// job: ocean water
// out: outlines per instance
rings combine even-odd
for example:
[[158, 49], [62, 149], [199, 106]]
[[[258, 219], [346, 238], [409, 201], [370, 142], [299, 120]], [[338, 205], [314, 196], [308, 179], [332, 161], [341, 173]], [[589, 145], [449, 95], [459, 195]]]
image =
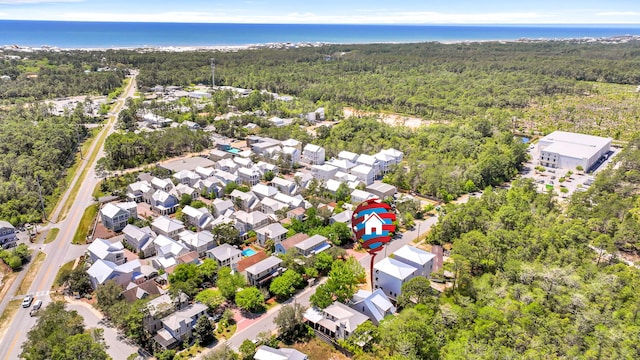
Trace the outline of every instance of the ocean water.
[[397, 43], [438, 41], [443, 42], [532, 39], [560, 39], [594, 37], [610, 37], [624, 35], [640, 35], [640, 26], [590, 25], [542, 26], [538, 25], [518, 26], [507, 25], [501, 26], [455, 26], [389, 25], [325, 25], [303, 24], [220, 24], [85, 22], [31, 21], [0, 20], [0, 45], [14, 45], [38, 47], [45, 45], [66, 48], [98, 48], [182, 46], [186, 47], [207, 46], [234, 46], [255, 44], [315, 42], [352, 44], [357, 43]]

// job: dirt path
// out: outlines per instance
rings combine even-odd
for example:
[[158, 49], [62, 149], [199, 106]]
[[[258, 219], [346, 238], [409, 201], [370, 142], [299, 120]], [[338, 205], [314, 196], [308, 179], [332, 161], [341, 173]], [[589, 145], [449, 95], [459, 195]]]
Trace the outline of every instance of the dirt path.
[[378, 116], [381, 121], [390, 126], [405, 126], [414, 129], [422, 126], [426, 126], [437, 123], [447, 123], [447, 121], [424, 120], [420, 118], [407, 116], [393, 113], [373, 112], [363, 111], [348, 107], [343, 108], [344, 118], [355, 116], [355, 117], [368, 116]]

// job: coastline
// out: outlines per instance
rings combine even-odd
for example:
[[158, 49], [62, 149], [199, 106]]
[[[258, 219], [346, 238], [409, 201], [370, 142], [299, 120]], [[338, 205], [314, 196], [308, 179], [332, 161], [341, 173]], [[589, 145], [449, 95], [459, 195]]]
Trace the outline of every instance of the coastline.
[[330, 45], [348, 46], [353, 45], [364, 45], [387, 44], [393, 45], [412, 44], [437, 43], [446, 45], [463, 44], [498, 43], [502, 44], [521, 43], [564, 42], [582, 44], [590, 43], [611, 44], [619, 44], [634, 41], [640, 41], [640, 35], [618, 35], [620, 36], [602, 37], [558, 38], [527, 38], [515, 39], [459, 40], [425, 41], [407, 42], [347, 42], [343, 43], [327, 42], [281, 42], [238, 45], [221, 45], [185, 46], [178, 45], [164, 46], [120, 46], [97, 47], [62, 47], [43, 45], [39, 47], [23, 46], [18, 44], [6, 45], [0, 45], [0, 51], [6, 50], [19, 52], [42, 51], [120, 51], [163, 52], [190, 52], [207, 51], [230, 52], [245, 50], [276, 49], [287, 49], [305, 47], [320, 47]]
[[0, 20], [0, 44], [6, 50], [39, 51], [66, 51], [77, 50], [94, 51], [117, 50], [158, 51], [176, 52], [185, 51], [237, 51], [246, 49], [314, 47], [328, 45], [399, 44], [437, 43], [446, 44], [500, 42], [508, 43], [517, 42], [559, 41], [590, 42], [620, 42], [640, 39], [640, 26], [600, 25], [596, 26], [583, 24], [567, 25], [558, 24], [554, 26], [489, 24], [479, 25], [412, 25], [300, 24], [162, 23], [85, 22]]

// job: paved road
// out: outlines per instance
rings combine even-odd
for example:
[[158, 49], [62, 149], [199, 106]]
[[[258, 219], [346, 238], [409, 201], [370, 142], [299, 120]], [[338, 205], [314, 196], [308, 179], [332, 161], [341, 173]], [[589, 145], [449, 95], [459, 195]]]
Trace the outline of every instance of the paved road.
[[[271, 310], [263, 317], [246, 328], [233, 335], [228, 341], [219, 343], [212, 349], [216, 349], [225, 344], [237, 351], [240, 346], [245, 339], [256, 339], [258, 334], [265, 331], [269, 332], [274, 331], [276, 327], [273, 321], [282, 305], [279, 305]], [[421, 221], [416, 221], [416, 225], [414, 229], [403, 233], [402, 237], [391, 241], [381, 253], [377, 255], [373, 262], [377, 263], [385, 257], [394, 252], [403, 246], [410, 243], [420, 235], [424, 235], [438, 220], [438, 216], [434, 216]], [[312, 287], [307, 289], [286, 303], [293, 303], [294, 301], [306, 307], [310, 306], [310, 297], [315, 292], [315, 288], [321, 282]], [[370, 258], [368, 254], [359, 260], [360, 264], [369, 272]], [[196, 358], [197, 360], [210, 351], [206, 351]]]
[[115, 360], [122, 359], [126, 359], [129, 355], [138, 351], [138, 347], [118, 340], [117, 332], [113, 327], [108, 327], [102, 322], [103, 316], [100, 312], [92, 308], [89, 304], [78, 301], [71, 301], [67, 304], [66, 309], [77, 311], [84, 319], [85, 326], [88, 328], [100, 328], [104, 329], [104, 338], [108, 354]]
[[[72, 239], [79, 224], [85, 209], [93, 201], [92, 192], [99, 180], [95, 175], [95, 162], [90, 164], [86, 162], [96, 150], [100, 154], [95, 160], [102, 156], [102, 148], [98, 149], [96, 141], [86, 155], [74, 178], [51, 217], [52, 221], [51, 227], [60, 227], [60, 232], [54, 241], [44, 246], [43, 250], [47, 255], [29, 290], [29, 294], [35, 294], [36, 298], [43, 300], [45, 306], [51, 301], [49, 294], [60, 266], [76, 257], [83, 252], [86, 247], [71, 244]], [[26, 339], [26, 334], [35, 323], [36, 319], [29, 316], [27, 309], [19, 309], [8, 326], [7, 330], [0, 343], [0, 356], [5, 360], [19, 359], [19, 355], [21, 351], [21, 345]], [[125, 99], [133, 96], [135, 89], [135, 74], [127, 89], [114, 106], [113, 115], [107, 123], [101, 134], [105, 131], [109, 133], [113, 132], [117, 116], [124, 105]], [[83, 182], [67, 217], [59, 222], [53, 223], [58, 220], [62, 208], [74, 185], [78, 180]], [[87, 166], [91, 167], [85, 178], [80, 180], [80, 175]], [[4, 310], [7, 302], [3, 302], [3, 306], [0, 311]], [[16, 294], [14, 289], [10, 294], [22, 295], [24, 294]], [[115, 360], [122, 358], [112, 355]], [[108, 349], [110, 353], [116, 350]], [[20, 281], [16, 281], [16, 288]]]

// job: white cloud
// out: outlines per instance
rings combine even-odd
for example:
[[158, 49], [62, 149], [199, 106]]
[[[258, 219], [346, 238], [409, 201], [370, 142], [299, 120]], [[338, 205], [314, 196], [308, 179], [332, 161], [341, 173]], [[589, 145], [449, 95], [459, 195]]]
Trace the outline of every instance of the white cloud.
[[615, 12], [617, 11], [612, 11], [610, 12], [604, 12], [596, 13], [596, 15], [601, 16], [640, 16], [640, 12], [630, 11], [623, 11]]
[[85, 0], [0, 0], [0, 5], [14, 5], [35, 4], [60, 3], [65, 3], [82, 2]]

